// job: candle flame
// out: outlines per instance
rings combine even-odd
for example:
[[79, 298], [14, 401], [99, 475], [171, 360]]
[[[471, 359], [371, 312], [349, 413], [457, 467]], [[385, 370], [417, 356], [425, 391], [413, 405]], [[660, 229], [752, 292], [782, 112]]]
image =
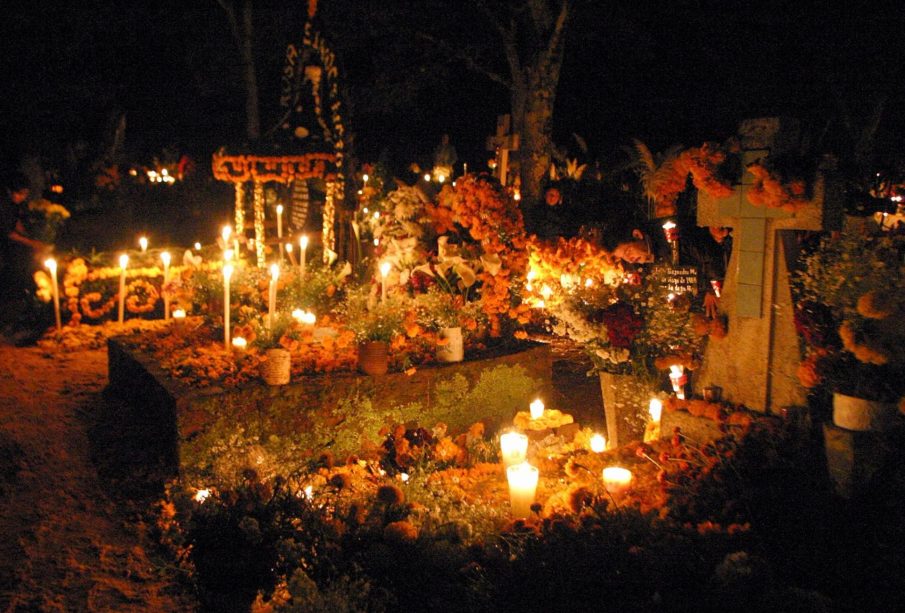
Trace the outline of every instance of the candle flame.
[[386, 278], [389, 274], [393, 265], [387, 261], [383, 261], [380, 266], [380, 272], [382, 277]]
[[52, 273], [55, 273], [57, 268], [57, 263], [55, 259], [53, 258], [47, 258], [44, 263], [45, 267], [49, 269]]
[[199, 242], [195, 242], [194, 244], [194, 248], [196, 251], [200, 251], [202, 247], [201, 243]]
[[292, 243], [287, 243], [286, 242], [285, 247], [287, 253], [292, 253], [293, 251], [293, 247]]
[[234, 268], [232, 264], [225, 264], [223, 267], [223, 275], [225, 280], [229, 280], [234, 272]]
[[278, 264], [272, 264], [270, 268], [270, 272], [272, 281], [276, 281], [278, 279], [280, 272], [280, 268]]
[[210, 495], [211, 493], [209, 489], [198, 489], [193, 499], [200, 504], [204, 502]]
[[601, 453], [605, 451], [607, 445], [605, 437], [599, 433], [595, 433], [590, 440], [590, 448], [592, 452], [597, 453]]
[[662, 401], [657, 398], [651, 398], [649, 405], [649, 413], [650, 417], [653, 422], [658, 422], [661, 420], [662, 412]]
[[139, 238], [139, 244], [142, 252], [146, 251], [148, 247], [148, 238], [144, 236], [143, 236]]
[[543, 415], [545, 409], [545, 405], [541, 399], [537, 398], [531, 403], [529, 407], [531, 419], [540, 419]]
[[284, 208], [282, 204], [278, 204], [276, 208], [276, 211], [278, 215], [282, 215]]
[[186, 316], [186, 311], [183, 309], [175, 309], [172, 313], [172, 318], [175, 319], [184, 319]]
[[129, 256], [126, 254], [121, 254], [119, 258], [119, 264], [121, 269], [125, 269], [128, 265], [129, 260]]
[[231, 226], [227, 225], [226, 225], [222, 228], [221, 232], [221, 236], [224, 242], [228, 241], [231, 236], [232, 232], [232, 230]]
[[171, 255], [169, 252], [165, 251], [160, 254], [160, 256], [162, 261], [165, 266], [169, 266], [171, 263]]
[[309, 240], [309, 239], [307, 235], [302, 235], [299, 240], [299, 245], [302, 250], [306, 250], [308, 246]]

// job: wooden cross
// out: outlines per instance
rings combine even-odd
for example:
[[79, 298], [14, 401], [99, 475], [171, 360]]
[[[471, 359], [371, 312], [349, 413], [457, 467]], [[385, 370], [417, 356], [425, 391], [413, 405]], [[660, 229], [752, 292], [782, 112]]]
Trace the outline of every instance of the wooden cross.
[[509, 151], [517, 151], [519, 148], [519, 134], [509, 134], [511, 122], [511, 116], [508, 114], [497, 116], [497, 125], [496, 134], [487, 138], [486, 145], [486, 150], [496, 152], [497, 156], [497, 166], [494, 173], [502, 185], [506, 185], [508, 176], [509, 156]]
[[[720, 311], [728, 317], [728, 336], [721, 340], [709, 338], [703, 367], [694, 375], [696, 391], [713, 384], [722, 387], [727, 400], [764, 412], [774, 412], [785, 407], [805, 404], [805, 393], [797, 381], [796, 370], [801, 358], [794, 322], [790, 279], [797, 248], [793, 230], [824, 230], [835, 226], [836, 202], [822, 175], [816, 179], [813, 199], [793, 214], [781, 210], [753, 206], [746, 196], [755, 179], [746, 172], [732, 196], [717, 199], [700, 192], [698, 199], [698, 226], [724, 226], [734, 228], [732, 252], [720, 302]], [[742, 167], [770, 154], [773, 146], [779, 141], [779, 120], [750, 120], [762, 128], [767, 125], [766, 134], [759, 133], [754, 145], [760, 148], [746, 148], [742, 125]], [[769, 135], [771, 125], [777, 131]]]

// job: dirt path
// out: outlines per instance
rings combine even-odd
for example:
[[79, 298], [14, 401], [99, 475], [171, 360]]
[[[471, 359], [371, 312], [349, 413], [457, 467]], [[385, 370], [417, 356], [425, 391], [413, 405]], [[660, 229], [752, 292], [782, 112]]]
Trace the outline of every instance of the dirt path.
[[110, 408], [101, 393], [106, 383], [106, 351], [86, 351], [47, 357], [41, 349], [0, 346], [0, 611], [190, 611], [194, 605], [168, 571], [148, 553], [154, 546], [138, 518], [111, 495], [111, 484], [100, 477], [92, 458], [90, 433], [104, 410]]

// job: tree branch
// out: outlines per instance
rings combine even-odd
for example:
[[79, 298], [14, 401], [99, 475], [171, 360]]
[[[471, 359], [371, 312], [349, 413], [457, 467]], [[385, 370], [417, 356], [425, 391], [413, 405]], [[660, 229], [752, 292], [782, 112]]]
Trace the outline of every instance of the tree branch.
[[425, 32], [416, 32], [417, 36], [431, 43], [440, 49], [449, 56], [464, 62], [473, 71], [483, 75], [492, 81], [501, 85], [510, 90], [513, 88], [513, 83], [498, 73], [481, 64], [472, 56], [466, 52], [452, 45], [446, 41], [433, 36]]
[[560, 11], [558, 15], [550, 37], [547, 49], [547, 58], [551, 57], [560, 45], [565, 31], [565, 26], [571, 11], [571, 0], [562, 0], [560, 7]]

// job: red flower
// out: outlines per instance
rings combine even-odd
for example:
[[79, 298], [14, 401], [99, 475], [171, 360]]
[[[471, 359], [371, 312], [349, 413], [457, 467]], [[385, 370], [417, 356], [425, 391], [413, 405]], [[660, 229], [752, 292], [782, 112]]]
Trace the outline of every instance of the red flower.
[[615, 347], [627, 349], [631, 348], [632, 342], [641, 330], [643, 326], [643, 321], [634, 311], [629, 304], [619, 302], [603, 310], [602, 320], [607, 329], [610, 344]]

